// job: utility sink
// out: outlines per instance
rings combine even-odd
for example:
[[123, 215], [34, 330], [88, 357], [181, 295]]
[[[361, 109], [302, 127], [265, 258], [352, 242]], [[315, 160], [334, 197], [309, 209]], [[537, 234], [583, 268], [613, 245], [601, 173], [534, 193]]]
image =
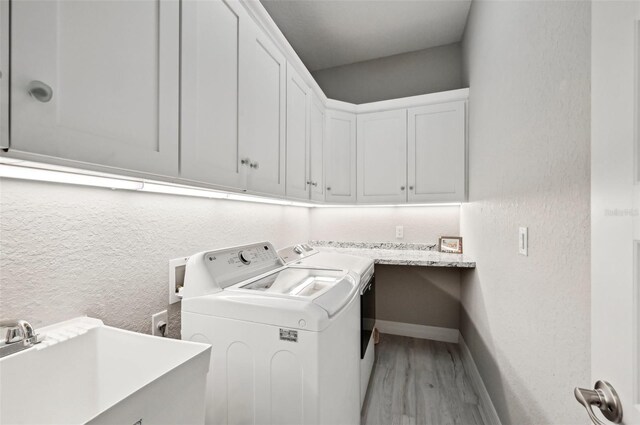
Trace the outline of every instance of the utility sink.
[[126, 331], [104, 325], [100, 320], [83, 317], [37, 330], [45, 336], [43, 342], [31, 348], [0, 359], [0, 424], [117, 424], [128, 425], [204, 423], [206, 377], [209, 367], [210, 345], [163, 338]]

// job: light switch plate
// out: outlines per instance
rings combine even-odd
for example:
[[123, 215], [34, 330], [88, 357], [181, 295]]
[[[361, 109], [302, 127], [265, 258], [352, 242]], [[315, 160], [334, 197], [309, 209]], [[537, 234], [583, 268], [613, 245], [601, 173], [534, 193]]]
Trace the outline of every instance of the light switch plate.
[[526, 256], [528, 256], [528, 227], [520, 227], [519, 230], [519, 254]]
[[396, 238], [400, 239], [403, 238], [403, 226], [396, 226]]

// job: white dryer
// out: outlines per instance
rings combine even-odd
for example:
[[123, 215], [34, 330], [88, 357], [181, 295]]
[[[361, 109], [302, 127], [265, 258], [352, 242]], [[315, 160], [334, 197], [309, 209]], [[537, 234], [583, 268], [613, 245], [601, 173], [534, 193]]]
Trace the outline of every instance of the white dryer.
[[305, 243], [279, 249], [278, 254], [286, 264], [313, 267], [331, 267], [350, 270], [359, 276], [360, 310], [360, 371], [360, 405], [363, 405], [375, 360], [375, 351], [373, 337], [373, 331], [376, 319], [375, 306], [375, 286], [374, 261], [369, 258], [331, 252], [323, 252]]
[[212, 353], [207, 389], [207, 407], [206, 420], [208, 424], [358, 424], [360, 417], [359, 392], [360, 312], [358, 276], [349, 271], [333, 267], [314, 267], [284, 264], [270, 243], [263, 243], [203, 252], [191, 256], [187, 262], [182, 304], [182, 339], [212, 344]]

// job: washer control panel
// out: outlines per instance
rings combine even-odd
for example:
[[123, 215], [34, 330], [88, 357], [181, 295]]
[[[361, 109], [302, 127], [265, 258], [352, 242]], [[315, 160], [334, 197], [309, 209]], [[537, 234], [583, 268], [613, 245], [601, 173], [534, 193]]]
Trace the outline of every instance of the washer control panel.
[[283, 261], [287, 264], [298, 261], [302, 259], [318, 253], [318, 250], [307, 244], [301, 244], [290, 246], [282, 249], [278, 251], [278, 254]]
[[276, 251], [269, 242], [263, 242], [254, 244], [212, 251], [205, 253], [205, 262], [212, 277], [221, 288], [225, 288], [232, 285], [283, 266], [283, 264]]

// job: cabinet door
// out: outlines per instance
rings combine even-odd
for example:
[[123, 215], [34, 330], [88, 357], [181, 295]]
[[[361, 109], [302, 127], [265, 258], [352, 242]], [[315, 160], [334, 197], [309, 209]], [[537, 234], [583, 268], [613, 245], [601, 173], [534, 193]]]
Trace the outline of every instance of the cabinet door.
[[285, 159], [286, 83], [286, 59], [268, 37], [253, 24], [247, 48], [248, 58], [248, 69], [242, 74], [248, 89], [240, 98], [241, 114], [246, 114], [246, 122], [240, 129], [246, 132], [246, 143], [241, 144], [241, 156], [248, 159], [250, 168], [247, 179], [247, 188], [252, 191], [266, 194], [285, 195]]
[[408, 150], [409, 202], [439, 202], [464, 201], [466, 196], [466, 132], [465, 101], [460, 101], [408, 109]]
[[319, 102], [315, 100], [311, 102], [310, 111], [310, 145], [311, 199], [318, 201], [324, 201], [325, 197], [324, 172], [323, 165], [325, 125], [325, 110], [323, 105]]
[[179, 46], [179, 1], [173, 0], [100, 1], [34, 0], [11, 2], [12, 43], [11, 110], [12, 148], [21, 151], [121, 168], [174, 176], [178, 168]]
[[325, 201], [330, 202], [355, 203], [356, 199], [356, 118], [355, 114], [338, 111], [327, 110], [326, 114], [327, 120], [327, 138], [325, 142], [324, 160], [325, 166]]
[[310, 174], [309, 169], [309, 114], [310, 94], [309, 89], [290, 64], [287, 64], [287, 96], [286, 119], [286, 193], [289, 198], [309, 199]]
[[239, 154], [239, 134], [240, 122], [239, 107], [240, 85], [240, 70], [245, 69], [248, 16], [244, 8], [236, 0], [205, 0], [201, 1], [185, 1], [182, 5], [182, 33], [181, 54], [182, 62], [181, 85], [181, 177], [234, 188], [244, 188], [247, 168], [241, 164]]
[[9, 116], [8, 112], [9, 106], [8, 102], [9, 96], [9, 7], [9, 1], [0, 1], [0, 149], [5, 149], [9, 147]]
[[357, 199], [359, 203], [372, 203], [383, 202], [404, 203], [407, 199], [406, 181], [407, 153], [407, 111], [404, 109], [357, 115], [357, 156], [358, 184]]

